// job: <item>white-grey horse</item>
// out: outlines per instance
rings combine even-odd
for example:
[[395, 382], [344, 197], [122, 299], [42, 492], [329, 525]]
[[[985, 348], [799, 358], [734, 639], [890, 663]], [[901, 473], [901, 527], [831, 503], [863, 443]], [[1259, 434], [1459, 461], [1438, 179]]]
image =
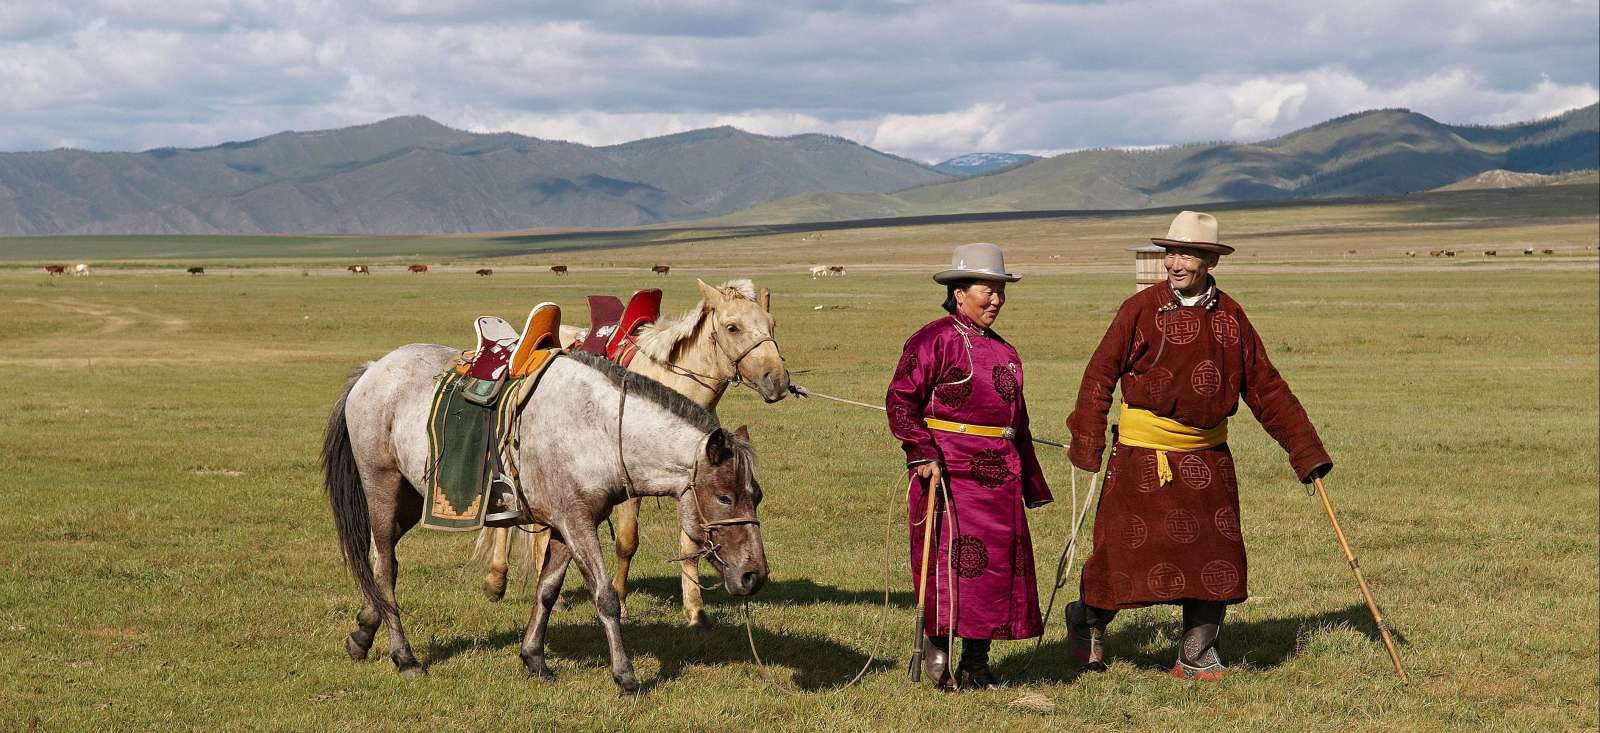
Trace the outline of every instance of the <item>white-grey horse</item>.
[[[639, 684], [621, 641], [618, 598], [608, 579], [595, 528], [614, 506], [632, 496], [676, 497], [682, 531], [694, 538], [734, 595], [749, 595], [764, 585], [768, 572], [756, 510], [762, 495], [754, 474], [755, 458], [745, 427], [726, 432], [711, 413], [664, 386], [595, 357], [577, 353], [551, 363], [533, 397], [515, 418], [521, 497], [536, 519], [554, 529], [538, 585], [538, 597], [519, 651], [530, 677], [553, 678], [545, 662], [545, 631], [569, 561], [575, 561], [592, 593], [608, 642], [612, 675], [623, 694], [636, 693]], [[427, 425], [436, 377], [455, 362], [461, 352], [442, 345], [411, 344], [357, 370], [330, 414], [323, 451], [325, 480], [346, 565], [354, 575], [365, 601], [345, 647], [352, 659], [365, 660], [380, 623], [389, 625], [391, 658], [401, 675], [412, 676], [423, 673], [403, 630], [395, 596], [397, 541], [420, 520], [429, 448]]]

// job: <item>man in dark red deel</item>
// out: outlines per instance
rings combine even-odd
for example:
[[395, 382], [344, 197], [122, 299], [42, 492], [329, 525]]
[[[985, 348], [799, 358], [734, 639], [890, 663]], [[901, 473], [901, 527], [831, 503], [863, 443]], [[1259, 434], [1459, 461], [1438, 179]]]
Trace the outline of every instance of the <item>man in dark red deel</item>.
[[1083, 570], [1080, 600], [1068, 605], [1069, 649], [1076, 663], [1088, 669], [1104, 669], [1103, 631], [1118, 610], [1168, 603], [1182, 606], [1184, 630], [1173, 677], [1214, 681], [1226, 673], [1215, 644], [1226, 606], [1247, 599], [1247, 570], [1234, 465], [1227, 443], [1227, 422], [1242, 398], [1268, 433], [1286, 450], [1296, 477], [1306, 483], [1327, 474], [1333, 465], [1306, 413], [1269, 359], [1262, 341], [1238, 303], [1218, 289], [1210, 271], [1234, 248], [1219, 242], [1216, 218], [1187, 210], [1175, 218], [1166, 236], [1151, 239], [1165, 248], [1168, 279], [1125, 300], [1086, 368], [1074, 408], [1066, 423], [1072, 435], [1069, 457], [1077, 468], [1093, 472], [1100, 469], [1113, 390], [1121, 383], [1120, 419], [1093, 531], [1093, 550]]

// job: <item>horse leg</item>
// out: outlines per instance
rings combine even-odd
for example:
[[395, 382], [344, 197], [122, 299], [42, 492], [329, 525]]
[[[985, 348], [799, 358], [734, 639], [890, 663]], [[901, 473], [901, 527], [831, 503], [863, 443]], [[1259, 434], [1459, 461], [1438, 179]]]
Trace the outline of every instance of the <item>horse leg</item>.
[[705, 612], [699, 579], [699, 567], [698, 554], [700, 550], [699, 544], [685, 533], [680, 532], [679, 542], [680, 556], [690, 558], [681, 561], [680, 582], [683, 605], [683, 613], [690, 627], [699, 628], [709, 628], [712, 624], [711, 617]]
[[372, 529], [376, 559], [375, 567], [380, 591], [392, 610], [379, 614], [389, 630], [390, 657], [400, 674], [405, 677], [416, 677], [426, 674], [415, 657], [400, 620], [395, 588], [399, 568], [395, 548], [402, 536], [420, 520], [422, 509], [422, 496], [407, 482], [402, 479], [392, 482], [395, 490], [387, 496], [369, 492], [368, 496], [371, 509]]
[[571, 555], [565, 543], [553, 536], [553, 531], [542, 532], [546, 551], [535, 555], [542, 563], [537, 589], [537, 595], [523, 639], [519, 654], [526, 667], [529, 676], [547, 680], [554, 679], [554, 674], [547, 667], [545, 659], [545, 638], [549, 620], [561, 590]]
[[613, 525], [615, 532], [615, 550], [617, 565], [613, 575], [612, 587], [617, 596], [621, 615], [626, 618], [627, 581], [632, 557], [637, 553], [639, 534], [638, 522], [641, 499], [632, 498], [617, 506], [613, 513]]
[[492, 543], [489, 559], [489, 569], [482, 588], [484, 595], [492, 602], [497, 602], [503, 599], [506, 590], [510, 551], [509, 528], [502, 527], [485, 530], [491, 533]]
[[584, 526], [576, 533], [567, 534], [566, 540], [573, 558], [591, 591], [608, 643], [612, 675], [622, 695], [636, 695], [639, 691], [639, 685], [630, 660], [623, 646], [620, 628], [620, 605], [614, 590], [608, 582], [597, 535], [592, 527]]

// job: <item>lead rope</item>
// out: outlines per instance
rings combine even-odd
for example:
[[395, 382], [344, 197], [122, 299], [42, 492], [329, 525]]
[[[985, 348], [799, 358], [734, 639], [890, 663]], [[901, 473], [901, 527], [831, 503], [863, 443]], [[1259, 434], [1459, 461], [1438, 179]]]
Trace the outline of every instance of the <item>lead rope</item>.
[[1040, 649], [1044, 634], [1047, 630], [1058, 592], [1064, 587], [1067, 581], [1067, 576], [1075, 562], [1077, 542], [1082, 526], [1095, 500], [1099, 485], [1100, 473], [1092, 474], [1090, 486], [1080, 512], [1077, 497], [1076, 466], [1071, 466], [1072, 525], [1068, 540], [1058, 561], [1052, 589], [1042, 622], [1043, 631], [1036, 639], [1027, 661], [1018, 677], [1027, 677]]
[[[890, 609], [892, 553], [892, 532], [895, 521], [894, 511], [899, 505], [895, 498], [896, 494], [909, 491], [911, 479], [908, 471], [903, 490], [898, 480], [891, 485], [891, 494], [885, 503], [889, 510], [885, 521], [884, 538], [884, 599], [878, 615], [878, 631], [876, 644], [859, 670], [846, 682], [821, 694], [828, 695], [837, 694], [855, 685], [861, 680], [877, 658], [876, 651], [884, 643], [887, 615]], [[794, 695], [815, 694], [795, 689], [790, 685], [773, 678], [758, 651], [753, 634], [753, 623], [749, 599], [744, 599], [743, 606], [746, 635], [752, 655], [764, 680], [781, 691]]]

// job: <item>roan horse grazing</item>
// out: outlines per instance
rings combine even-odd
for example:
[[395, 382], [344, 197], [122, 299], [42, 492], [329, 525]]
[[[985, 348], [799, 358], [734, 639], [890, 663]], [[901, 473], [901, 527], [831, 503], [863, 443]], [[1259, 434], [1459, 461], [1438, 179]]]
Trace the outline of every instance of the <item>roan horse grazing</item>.
[[[553, 528], [537, 600], [519, 651], [530, 677], [553, 678], [545, 660], [545, 632], [569, 562], [575, 560], [593, 596], [608, 644], [612, 676], [623, 694], [637, 693], [639, 685], [621, 639], [619, 600], [607, 580], [595, 527], [616, 504], [632, 496], [678, 497], [680, 527], [720, 572], [730, 593], [749, 596], [766, 582], [767, 568], [756, 511], [762, 496], [754, 475], [754, 453], [743, 427], [732, 433], [721, 428], [715, 416], [664, 386], [585, 353], [551, 363], [533, 397], [511, 423], [518, 436], [514, 459], [521, 468], [517, 490], [537, 520]], [[403, 631], [395, 593], [397, 542], [420, 519], [429, 449], [428, 420], [436, 376], [455, 362], [461, 352], [442, 345], [414, 344], [400, 348], [355, 372], [330, 414], [322, 455], [326, 485], [346, 565], [354, 575], [364, 601], [345, 649], [353, 660], [365, 660], [380, 624], [388, 624], [390, 658], [404, 676], [424, 673]]]
[[[639, 351], [627, 369], [663, 383], [712, 413], [729, 385], [739, 381], [752, 385], [768, 403], [779, 401], [787, 394], [790, 379], [777, 344], [768, 290], [757, 291], [749, 279], [726, 281], [719, 289], [697, 280], [702, 300], [678, 319], [645, 326], [634, 339]], [[620, 601], [626, 601], [628, 573], [639, 543], [639, 500], [621, 503], [613, 517], [617, 563], [613, 587]], [[482, 589], [490, 599], [499, 601], [506, 589], [510, 547], [509, 529], [485, 530], [479, 539], [479, 551], [490, 548], [490, 567]], [[680, 580], [685, 618], [692, 627], [709, 626], [698, 582], [698, 560], [683, 560]], [[680, 556], [695, 555], [694, 540], [684, 533], [679, 539]], [[529, 553], [535, 560], [544, 556], [538, 545], [544, 535], [520, 535], [534, 544]], [[570, 345], [578, 329], [563, 326], [560, 342]]]

